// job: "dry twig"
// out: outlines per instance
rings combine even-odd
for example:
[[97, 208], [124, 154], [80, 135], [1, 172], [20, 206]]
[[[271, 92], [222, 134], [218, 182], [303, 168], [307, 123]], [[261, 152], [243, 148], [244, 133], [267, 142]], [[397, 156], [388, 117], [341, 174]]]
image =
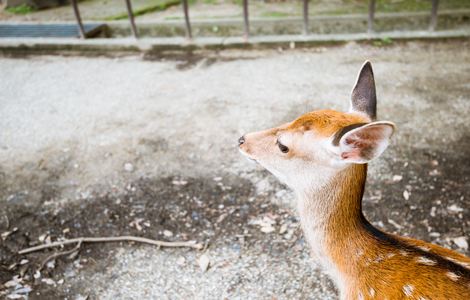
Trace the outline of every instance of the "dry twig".
[[75, 247], [69, 250], [61, 252], [57, 252], [47, 257], [41, 264], [38, 270], [39, 271], [41, 271], [47, 263], [51, 260], [61, 256], [67, 255], [79, 250], [81, 246], [82, 242], [80, 240]]
[[[20, 255], [29, 253], [45, 249], [50, 248], [71, 244], [78, 243], [78, 247], [83, 243], [90, 243], [113, 242], [123, 242], [121, 241], [144, 243], [158, 246], [159, 247], [187, 247], [197, 249], [199, 250], [203, 248], [203, 245], [195, 241], [179, 242], [169, 242], [150, 239], [141, 237], [131, 236], [118, 236], [116, 237], [82, 237], [60, 241], [55, 242], [41, 245], [20, 250], [18, 253]], [[75, 248], [72, 250], [76, 250]]]

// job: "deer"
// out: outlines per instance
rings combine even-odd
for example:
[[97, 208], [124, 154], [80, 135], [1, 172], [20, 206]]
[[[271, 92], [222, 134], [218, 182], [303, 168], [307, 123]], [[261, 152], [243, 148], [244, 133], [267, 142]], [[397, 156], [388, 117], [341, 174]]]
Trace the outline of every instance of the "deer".
[[321, 110], [309, 112], [292, 121], [273, 128], [243, 135], [238, 141], [239, 152], [263, 167], [294, 191], [301, 227], [313, 259], [332, 280], [338, 290], [340, 299], [415, 299], [419, 300], [434, 299], [470, 299], [470, 259], [458, 252], [424, 241], [387, 233], [373, 226], [365, 217], [362, 210], [362, 201], [366, 180], [368, 163], [382, 154], [389, 145], [396, 126], [393, 122], [377, 120], [375, 80], [371, 62], [366, 61], [360, 70], [351, 94], [349, 111]]

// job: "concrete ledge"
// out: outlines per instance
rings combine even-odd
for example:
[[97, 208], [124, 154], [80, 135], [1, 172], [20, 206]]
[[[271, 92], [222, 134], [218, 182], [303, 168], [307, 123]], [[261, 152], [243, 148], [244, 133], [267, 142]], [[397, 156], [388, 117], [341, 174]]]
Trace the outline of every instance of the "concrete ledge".
[[6, 55], [39, 54], [62, 54], [85, 55], [111, 55], [144, 53], [151, 54], [163, 54], [168, 51], [216, 50], [242, 48], [249, 48], [302, 47], [314, 46], [322, 44], [334, 44], [352, 41], [395, 40], [420, 40], [462, 38], [470, 38], [470, 29], [463, 30], [437, 31], [436, 32], [424, 31], [401, 32], [397, 31], [392, 32], [348, 34], [314, 34], [305, 36], [297, 35], [259, 36], [251, 38], [247, 41], [240, 37], [223, 38], [217, 37], [201, 37], [190, 41], [182, 37], [160, 38], [144, 38], [136, 40], [132, 38], [98, 39], [89, 39], [85, 40], [53, 38], [43, 39], [34, 38], [26, 39], [8, 38], [0, 39], [0, 54]]

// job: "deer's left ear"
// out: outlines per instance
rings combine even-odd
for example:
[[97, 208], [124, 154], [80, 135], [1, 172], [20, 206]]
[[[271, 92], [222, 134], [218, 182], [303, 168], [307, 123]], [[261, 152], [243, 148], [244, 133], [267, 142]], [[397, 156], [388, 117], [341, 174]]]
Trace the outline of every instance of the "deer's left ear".
[[390, 139], [394, 132], [395, 126], [392, 122], [380, 121], [365, 124], [344, 133], [339, 140], [338, 144], [340, 153], [340, 159], [343, 161], [353, 163], [366, 163], [382, 154], [388, 146], [390, 142]]
[[355, 85], [351, 93], [351, 111], [361, 112], [367, 115], [372, 121], [376, 120], [376, 90], [374, 76], [371, 63], [367, 60], [363, 65], [360, 71]]

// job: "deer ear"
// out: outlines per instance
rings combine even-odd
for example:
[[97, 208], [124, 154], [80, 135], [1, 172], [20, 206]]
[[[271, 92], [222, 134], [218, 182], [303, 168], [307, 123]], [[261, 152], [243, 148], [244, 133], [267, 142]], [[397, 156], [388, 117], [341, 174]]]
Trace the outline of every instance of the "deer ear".
[[351, 130], [343, 134], [339, 141], [338, 145], [339, 147], [341, 160], [346, 162], [355, 163], [366, 163], [375, 158], [381, 155], [388, 146], [392, 135], [395, 129], [395, 125], [390, 122], [384, 122], [374, 122], [366, 124]]
[[374, 76], [371, 63], [368, 61], [366, 61], [359, 72], [357, 80], [351, 94], [351, 111], [361, 112], [365, 114], [372, 120], [376, 120], [376, 92]]

